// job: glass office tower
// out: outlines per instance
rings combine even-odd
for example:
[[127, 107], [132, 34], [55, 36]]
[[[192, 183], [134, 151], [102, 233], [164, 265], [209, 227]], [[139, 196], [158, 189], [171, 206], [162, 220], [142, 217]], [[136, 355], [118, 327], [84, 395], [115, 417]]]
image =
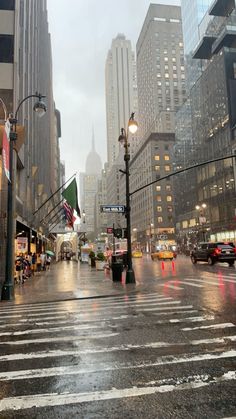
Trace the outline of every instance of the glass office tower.
[[186, 86], [188, 90], [189, 90], [201, 74], [201, 60], [192, 60], [192, 54], [196, 47], [198, 43], [200, 38], [199, 33], [199, 25], [201, 21], [206, 13], [209, 7], [213, 0], [181, 0], [181, 7], [182, 19], [183, 33], [184, 47], [186, 75]]

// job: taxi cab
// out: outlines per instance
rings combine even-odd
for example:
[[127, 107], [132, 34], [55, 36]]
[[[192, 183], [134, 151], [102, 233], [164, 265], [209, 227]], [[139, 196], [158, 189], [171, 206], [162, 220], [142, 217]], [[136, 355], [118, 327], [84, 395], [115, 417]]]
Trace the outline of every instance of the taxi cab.
[[133, 250], [132, 255], [132, 257], [137, 258], [141, 258], [143, 255], [141, 251], [139, 250]]
[[151, 259], [154, 260], [173, 260], [174, 256], [174, 255], [173, 251], [169, 250], [158, 250], [160, 251], [153, 252], [151, 255]]

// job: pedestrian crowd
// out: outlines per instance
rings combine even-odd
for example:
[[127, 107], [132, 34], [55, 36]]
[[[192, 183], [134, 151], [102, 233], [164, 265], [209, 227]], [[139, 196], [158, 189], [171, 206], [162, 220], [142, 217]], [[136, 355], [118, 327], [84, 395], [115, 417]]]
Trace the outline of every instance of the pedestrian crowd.
[[25, 280], [30, 278], [36, 274], [50, 269], [51, 260], [51, 256], [43, 252], [39, 253], [34, 253], [31, 252], [27, 253], [21, 253], [16, 256], [15, 261], [15, 284], [24, 284]]

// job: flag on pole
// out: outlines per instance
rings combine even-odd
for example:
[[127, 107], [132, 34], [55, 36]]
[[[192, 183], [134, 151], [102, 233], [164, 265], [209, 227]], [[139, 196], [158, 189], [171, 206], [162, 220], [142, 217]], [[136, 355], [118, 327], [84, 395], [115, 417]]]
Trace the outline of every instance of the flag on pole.
[[5, 126], [3, 132], [3, 136], [2, 153], [4, 170], [7, 178], [8, 178], [9, 181], [11, 181], [10, 176], [10, 164], [9, 160], [10, 152], [10, 123], [8, 119], [5, 123]]
[[74, 224], [74, 222], [76, 219], [73, 214], [74, 211], [72, 207], [65, 201], [63, 204], [63, 207], [66, 221], [68, 226], [73, 228]]
[[62, 193], [62, 195], [70, 206], [76, 211], [79, 217], [81, 217], [80, 210], [78, 203], [77, 186], [76, 179], [74, 178], [73, 180], [68, 186]]

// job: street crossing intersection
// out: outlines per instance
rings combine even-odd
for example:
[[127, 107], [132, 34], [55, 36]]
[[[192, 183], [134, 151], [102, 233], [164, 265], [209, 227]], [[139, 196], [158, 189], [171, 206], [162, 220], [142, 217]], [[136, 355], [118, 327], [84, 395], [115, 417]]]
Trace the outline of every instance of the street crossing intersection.
[[167, 278], [168, 279], [162, 278], [162, 282], [158, 285], [162, 286], [164, 282], [168, 288], [176, 290], [182, 290], [184, 287], [203, 288], [207, 286], [214, 286], [219, 288], [226, 287], [230, 288], [232, 293], [236, 294], [236, 272], [231, 273], [217, 272], [218, 273], [212, 272], [204, 272], [204, 277], [198, 275], [198, 273], [195, 275], [190, 275], [186, 277], [179, 277], [178, 275], [174, 274], [171, 279]]
[[[59, 417], [92, 418], [119, 418], [123, 416], [130, 418], [204, 418], [220, 418], [232, 416], [236, 413], [236, 402], [229, 394], [235, 394], [236, 325], [229, 321], [221, 321], [213, 314], [177, 299], [155, 293], [139, 293], [130, 295], [72, 301], [19, 305], [6, 305], [0, 308], [0, 418], [55, 418]], [[201, 399], [200, 405], [196, 409], [196, 402]]]

